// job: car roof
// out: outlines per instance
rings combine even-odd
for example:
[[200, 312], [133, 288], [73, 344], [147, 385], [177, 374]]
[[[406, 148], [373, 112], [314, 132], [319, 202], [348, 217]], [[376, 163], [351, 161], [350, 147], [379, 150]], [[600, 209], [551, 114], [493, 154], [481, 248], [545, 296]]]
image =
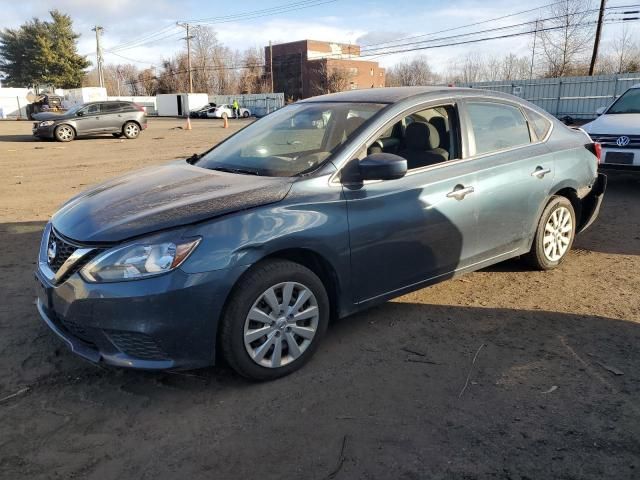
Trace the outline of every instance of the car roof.
[[522, 101], [522, 99], [515, 96], [494, 91], [483, 90], [478, 88], [467, 88], [440, 86], [418, 86], [414, 87], [389, 87], [354, 90], [323, 95], [301, 100], [301, 102], [343, 102], [366, 103], [395, 103], [413, 97], [434, 95], [435, 97], [444, 94], [452, 96], [484, 96]]

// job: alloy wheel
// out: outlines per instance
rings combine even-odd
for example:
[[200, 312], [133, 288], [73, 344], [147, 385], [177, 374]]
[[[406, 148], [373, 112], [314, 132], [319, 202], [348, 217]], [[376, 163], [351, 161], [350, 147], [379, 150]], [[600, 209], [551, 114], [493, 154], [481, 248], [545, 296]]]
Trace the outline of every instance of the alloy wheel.
[[284, 282], [273, 286], [264, 291], [253, 304], [246, 318], [244, 328], [244, 344], [247, 352], [252, 360], [259, 365], [269, 368], [278, 368], [293, 362], [302, 355], [312, 342], [318, 328], [320, 314], [316, 297], [310, 289], [301, 283], [293, 282]]
[[547, 259], [552, 262], [557, 262], [565, 255], [571, 243], [573, 232], [573, 224], [571, 212], [565, 206], [561, 206], [553, 211], [549, 217], [545, 226], [543, 241], [544, 254]]
[[139, 128], [136, 124], [132, 123], [130, 123], [125, 126], [125, 135], [130, 138], [136, 137], [137, 136], [139, 132]]
[[58, 139], [62, 140], [63, 141], [68, 141], [72, 139], [74, 135], [74, 132], [72, 128], [66, 125], [65, 125], [58, 127], [57, 131], [56, 131]]

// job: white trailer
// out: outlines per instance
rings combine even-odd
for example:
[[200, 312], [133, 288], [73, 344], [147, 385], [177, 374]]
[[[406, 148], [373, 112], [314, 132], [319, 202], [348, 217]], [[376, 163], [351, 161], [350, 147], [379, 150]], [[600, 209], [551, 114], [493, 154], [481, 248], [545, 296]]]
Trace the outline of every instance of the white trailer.
[[190, 111], [195, 111], [208, 104], [208, 95], [205, 93], [177, 93], [175, 94], [158, 94], [156, 97], [156, 104], [158, 116], [188, 116]]

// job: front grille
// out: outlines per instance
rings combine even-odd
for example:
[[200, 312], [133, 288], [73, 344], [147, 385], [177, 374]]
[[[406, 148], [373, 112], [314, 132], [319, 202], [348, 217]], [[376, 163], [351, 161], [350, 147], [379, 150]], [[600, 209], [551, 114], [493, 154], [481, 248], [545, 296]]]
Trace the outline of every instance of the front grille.
[[[47, 254], [47, 263], [55, 275], [62, 266], [73, 254], [80, 247], [71, 243], [63, 238], [62, 236], [51, 229], [48, 237], [46, 256]], [[101, 248], [95, 248], [88, 252], [78, 259], [64, 273], [56, 282], [61, 283], [65, 281], [72, 275], [78, 271], [105, 249]], [[49, 252], [55, 250], [55, 256], [50, 260]]]
[[47, 246], [48, 252], [52, 249], [55, 249], [55, 257], [51, 260], [48, 259], [48, 263], [53, 272], [57, 272], [60, 268], [73, 253], [78, 248], [73, 245], [65, 241], [51, 229]]
[[130, 356], [146, 360], [164, 360], [168, 359], [168, 355], [163, 351], [151, 337], [143, 333], [123, 331], [116, 331], [112, 330], [106, 332], [114, 345], [122, 352]]
[[[603, 147], [629, 149], [640, 148], [640, 135], [633, 135], [615, 134], [617, 135], [609, 134], [590, 134], [591, 139], [595, 142], [600, 143]], [[617, 142], [620, 137], [629, 137], [629, 143], [626, 145], [618, 145]]]

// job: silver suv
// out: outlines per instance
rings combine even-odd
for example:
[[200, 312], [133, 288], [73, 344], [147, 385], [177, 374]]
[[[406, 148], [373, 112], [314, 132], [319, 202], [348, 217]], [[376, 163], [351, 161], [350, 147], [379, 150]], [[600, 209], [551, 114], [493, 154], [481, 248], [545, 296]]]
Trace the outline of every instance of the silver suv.
[[33, 135], [40, 138], [50, 138], [65, 142], [71, 141], [78, 136], [100, 134], [111, 134], [116, 137], [123, 136], [130, 139], [137, 138], [141, 131], [147, 128], [147, 117], [143, 107], [133, 102], [115, 101], [105, 101], [87, 103], [73, 107], [65, 112], [61, 113], [44, 112], [33, 115], [35, 122], [33, 126]]

